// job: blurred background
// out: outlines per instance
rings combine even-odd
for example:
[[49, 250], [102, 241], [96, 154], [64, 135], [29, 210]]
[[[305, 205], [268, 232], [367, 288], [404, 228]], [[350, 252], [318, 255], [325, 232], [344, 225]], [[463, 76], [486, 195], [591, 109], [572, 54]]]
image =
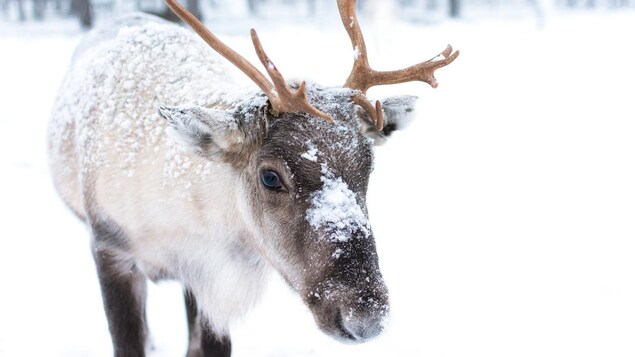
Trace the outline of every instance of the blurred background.
[[[542, 25], [553, 12], [568, 13], [583, 11], [593, 12], [620, 11], [635, 11], [635, 0], [358, 0], [359, 13], [371, 16], [379, 11], [402, 20], [419, 23], [429, 23], [446, 19], [482, 19], [506, 17], [533, 17]], [[97, 22], [130, 11], [141, 11], [155, 14], [172, 21], [179, 20], [167, 8], [161, 0], [1, 0], [2, 20], [12, 22], [42, 22], [73, 18], [85, 28], [90, 28]], [[303, 21], [311, 20], [318, 21], [328, 12], [330, 0], [185, 0], [184, 5], [201, 20], [218, 21], [248, 17]]]
[[[359, 356], [634, 357], [635, 350], [635, 0], [359, 0], [359, 12], [372, 67], [396, 70], [433, 57], [450, 44], [462, 52], [455, 62], [437, 72], [438, 89], [417, 82], [370, 89], [371, 98], [407, 93], [420, 96], [413, 125], [376, 150], [375, 169], [369, 182], [368, 205], [382, 270], [391, 293], [392, 319], [384, 335], [364, 345], [345, 346], [323, 335], [298, 297], [276, 276], [261, 303], [232, 329], [235, 357]], [[90, 26], [108, 26], [108, 21], [125, 12], [141, 10], [174, 20], [160, 0], [0, 0], [0, 356], [112, 356], [110, 342], [86, 230], [58, 199], [50, 181], [45, 146], [48, 116], [74, 49]], [[259, 67], [249, 36], [249, 28], [256, 28], [267, 52], [286, 78], [306, 78], [327, 86], [341, 86], [351, 69], [353, 53], [333, 0], [183, 0], [224, 41]], [[185, 316], [180, 288], [174, 283], [150, 284], [148, 314], [155, 348], [151, 356], [182, 356], [187, 342]], [[241, 73], [231, 69], [237, 82], [256, 88]]]

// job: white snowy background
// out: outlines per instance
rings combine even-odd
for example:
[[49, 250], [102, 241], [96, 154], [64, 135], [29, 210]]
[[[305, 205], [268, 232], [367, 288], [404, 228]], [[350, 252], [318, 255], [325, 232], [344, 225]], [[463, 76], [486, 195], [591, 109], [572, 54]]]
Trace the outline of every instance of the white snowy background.
[[[610, 356], [635, 356], [635, 10], [552, 12], [538, 24], [532, 16], [498, 16], [421, 24], [397, 20], [385, 13], [362, 19], [372, 64], [378, 68], [398, 68], [435, 56], [449, 42], [462, 53], [453, 64], [438, 72], [440, 87], [434, 91], [424, 84], [406, 84], [369, 92], [371, 96], [405, 93], [420, 95], [417, 118], [407, 131], [396, 133], [390, 142], [376, 150], [376, 164], [367, 198], [382, 269], [391, 292], [392, 320], [382, 337], [363, 345], [342, 345], [319, 333], [307, 308], [277, 277], [260, 304], [232, 329], [234, 356], [488, 356]], [[0, 356], [109, 356], [112, 352], [86, 231], [56, 196], [48, 175], [45, 148], [45, 131], [49, 111], [73, 50], [82, 35], [74, 21], [40, 23], [0, 22]], [[353, 53], [338, 18], [306, 21], [273, 21], [241, 19], [218, 34], [241, 53], [257, 63], [248, 38], [248, 26], [256, 26], [270, 56], [287, 77], [311, 78], [325, 85], [341, 85], [349, 71]], [[184, 356], [186, 341], [185, 315], [179, 287], [172, 283], [150, 284], [148, 315], [156, 349], [152, 356]]]

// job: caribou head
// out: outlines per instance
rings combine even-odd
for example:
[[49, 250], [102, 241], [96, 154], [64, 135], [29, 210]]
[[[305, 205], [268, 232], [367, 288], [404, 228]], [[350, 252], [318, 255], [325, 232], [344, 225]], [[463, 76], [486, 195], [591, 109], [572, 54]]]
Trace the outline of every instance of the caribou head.
[[262, 92], [231, 111], [196, 107], [161, 107], [159, 111], [171, 124], [171, 129], [181, 141], [203, 156], [219, 156], [236, 167], [236, 179], [240, 187], [239, 210], [254, 239], [244, 242], [268, 261], [301, 296], [312, 312], [319, 327], [328, 334], [344, 341], [361, 342], [377, 335], [382, 331], [389, 307], [388, 292], [381, 275], [365, 199], [373, 158], [373, 145], [381, 142], [393, 131], [403, 126], [411, 116], [416, 98], [411, 96], [394, 97], [372, 103], [366, 96], [366, 91], [373, 86], [421, 80], [436, 88], [435, 70], [451, 63], [459, 55], [449, 47], [432, 59], [404, 69], [392, 71], [376, 71], [369, 66], [365, 44], [355, 12], [355, 1], [337, 0], [342, 21], [351, 40], [355, 55], [354, 67], [342, 88], [325, 88], [312, 84], [287, 82], [265, 52], [255, 31], [251, 30], [253, 44], [270, 80], [241, 56], [223, 43], [174, 0], [166, 0], [171, 9], [194, 29], [212, 48], [240, 69], [256, 83]]

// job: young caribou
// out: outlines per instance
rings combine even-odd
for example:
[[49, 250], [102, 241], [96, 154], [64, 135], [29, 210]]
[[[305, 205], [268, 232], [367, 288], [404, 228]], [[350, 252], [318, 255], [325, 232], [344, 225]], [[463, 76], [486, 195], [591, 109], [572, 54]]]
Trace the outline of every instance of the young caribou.
[[184, 286], [190, 335], [188, 356], [229, 356], [231, 347], [227, 325], [257, 301], [270, 270], [276, 270], [301, 297], [321, 330], [340, 341], [363, 342], [381, 333], [389, 309], [388, 292], [381, 275], [366, 206], [366, 192], [373, 159], [373, 147], [410, 120], [416, 98], [411, 96], [394, 97], [372, 103], [365, 96], [369, 87], [420, 80], [436, 87], [435, 70], [452, 62], [459, 55], [449, 47], [435, 58], [402, 70], [380, 72], [369, 67], [364, 40], [355, 13], [355, 1], [337, 0], [341, 17], [357, 57], [343, 88], [328, 88], [306, 83], [287, 83], [263, 49], [254, 29], [251, 33], [254, 46], [269, 78], [210, 33], [199, 21], [173, 0], [167, 0], [169, 7], [195, 30], [203, 40], [252, 79], [261, 91], [238, 91], [226, 73], [225, 64], [189, 31], [146, 15], [133, 15], [90, 33], [78, 48], [58, 96], [49, 127], [50, 164], [55, 185], [63, 200], [88, 227], [115, 356], [143, 356], [147, 348], [148, 332], [145, 315], [146, 280], [175, 279]]

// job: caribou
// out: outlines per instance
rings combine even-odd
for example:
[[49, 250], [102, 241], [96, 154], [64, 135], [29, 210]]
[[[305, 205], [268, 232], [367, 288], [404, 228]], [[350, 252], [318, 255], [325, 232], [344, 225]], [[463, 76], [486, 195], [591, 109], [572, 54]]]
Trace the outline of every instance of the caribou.
[[[271, 272], [276, 271], [300, 297], [323, 332], [343, 342], [362, 343], [382, 332], [389, 312], [388, 291], [381, 274], [366, 203], [367, 187], [373, 164], [373, 148], [412, 120], [416, 96], [398, 96], [372, 102], [365, 96], [370, 87], [419, 80], [436, 87], [435, 70], [450, 64], [459, 55], [449, 47], [432, 59], [404, 69], [378, 72], [369, 66], [365, 44], [355, 11], [355, 1], [338, 0], [338, 7], [355, 54], [354, 66], [342, 87], [324, 87], [314, 83], [287, 81], [265, 52], [255, 30], [250, 31], [254, 46], [268, 77], [215, 36], [175, 0], [166, 0], [170, 8], [198, 34], [148, 15], [130, 15], [89, 33], [77, 48], [55, 103], [49, 127], [49, 159], [54, 184], [63, 201], [89, 229], [92, 249], [115, 356], [144, 356], [149, 347], [145, 310], [146, 280], [174, 279], [183, 285], [189, 331], [188, 356], [230, 356], [229, 324], [256, 303]], [[216, 52], [245, 73], [260, 89], [241, 88], [227, 72], [226, 62]]]

